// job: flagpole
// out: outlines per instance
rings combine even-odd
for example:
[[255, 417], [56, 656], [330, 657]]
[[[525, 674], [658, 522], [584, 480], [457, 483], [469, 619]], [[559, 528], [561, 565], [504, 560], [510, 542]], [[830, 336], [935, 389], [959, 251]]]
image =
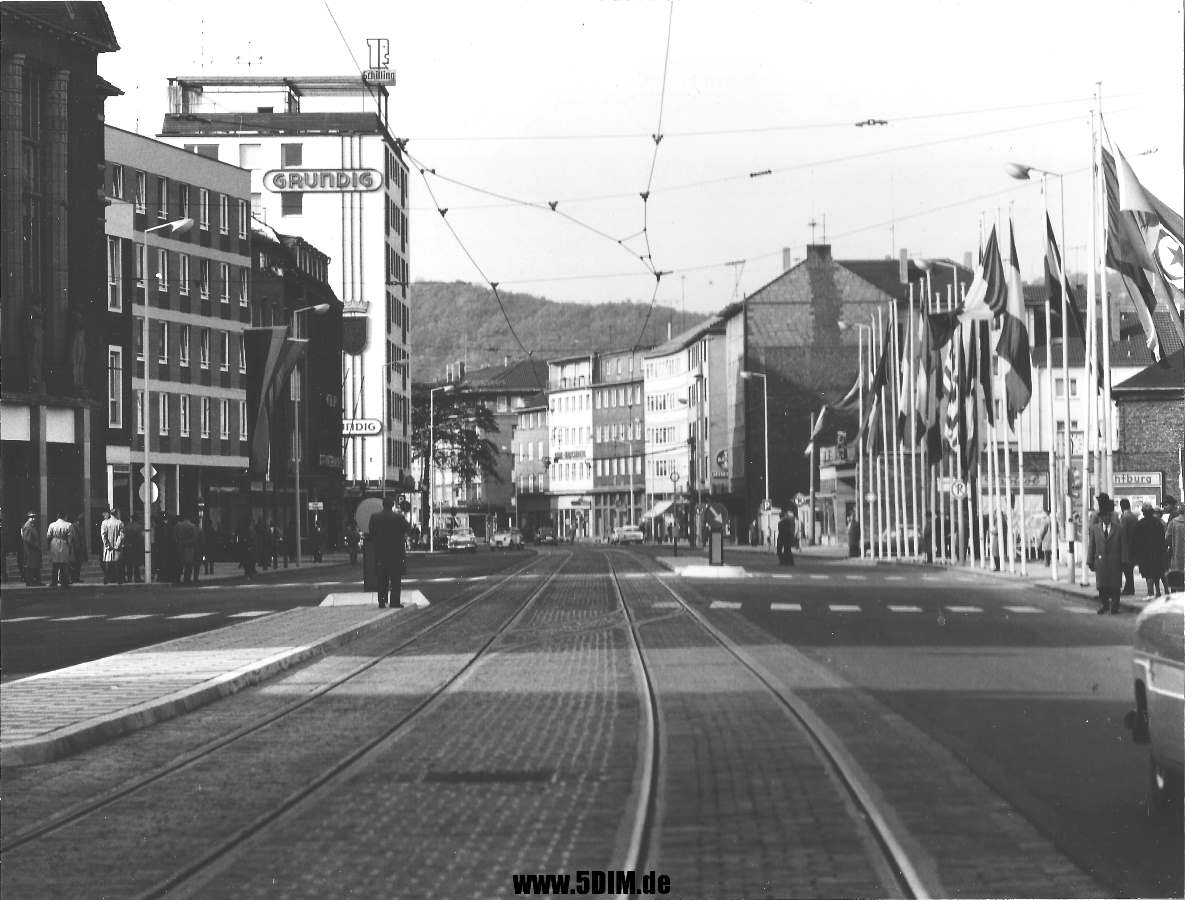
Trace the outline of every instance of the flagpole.
[[[1109, 363], [1111, 342], [1111, 310], [1104, 260], [1106, 251], [1106, 238], [1104, 237], [1099, 246], [1100, 295], [1102, 320], [1102, 346], [1106, 355], [1102, 370], [1103, 378], [1102, 447], [1101, 490], [1112, 493], [1113, 443], [1114, 432], [1112, 394], [1112, 375]], [[1108, 229], [1109, 217], [1107, 191], [1101, 189], [1099, 198], [1100, 208], [1100, 229]], [[1101, 82], [1096, 82], [1096, 102], [1098, 107], [1100, 129], [1105, 129], [1102, 112]], [[1101, 136], [1096, 152], [1099, 162], [1099, 171], [1102, 178], [1101, 153]], [[1101, 231], [1102, 236], [1108, 231]]]
[[[880, 541], [882, 526], [881, 502], [882, 494], [882, 487], [879, 476], [879, 465], [877, 461], [875, 433], [879, 423], [870, 421], [869, 473], [873, 498], [870, 502], [871, 526], [870, 545], [876, 558], [881, 560], [884, 554]], [[870, 312], [868, 373], [870, 390], [875, 382], [875, 368], [878, 360], [876, 346], [877, 338], [876, 315]], [[871, 407], [870, 416], [882, 414], [878, 395], [871, 391], [869, 400]]]
[[1089, 526], [1089, 513], [1088, 500], [1091, 489], [1090, 468], [1090, 448], [1094, 426], [1094, 414], [1097, 409], [1097, 380], [1094, 373], [1096, 357], [1096, 318], [1095, 307], [1098, 254], [1096, 241], [1098, 225], [1098, 172], [1095, 110], [1091, 110], [1091, 137], [1092, 165], [1089, 246], [1090, 270], [1087, 288], [1086, 334], [1084, 338], [1084, 365], [1086, 377], [1083, 393], [1086, 411], [1083, 435], [1080, 508], [1081, 523], [1078, 530], [1082, 549], [1079, 562], [1080, 583], [1087, 584], [1087, 569], [1085, 533]]
[[[1054, 415], [1054, 393], [1053, 389], [1054, 369], [1052, 350], [1052, 318], [1051, 313], [1052, 297], [1048, 297], [1045, 306], [1045, 317], [1046, 373], [1047, 379], [1045, 401], [1046, 408], [1042, 427], [1048, 426], [1049, 515], [1050, 563], [1051, 580], [1058, 581], [1058, 574], [1060, 548], [1058, 540], [1056, 489], [1056, 429]], [[1048, 192], [1047, 174], [1043, 172], [1041, 179], [1041, 192], [1043, 203], [1043, 227], [1048, 229]], [[1063, 341], [1063, 357], [1065, 354], [1065, 345]], [[1063, 322], [1066, 316], [1063, 309]], [[1065, 424], [1068, 431], [1069, 422]]]
[[894, 397], [893, 433], [895, 438], [893, 471], [895, 479], [896, 526], [894, 530], [898, 558], [903, 558], [905, 554], [904, 529], [905, 525], [903, 497], [904, 492], [903, 462], [901, 457], [902, 441], [899, 427], [901, 411], [901, 365], [899, 316], [898, 303], [895, 297], [891, 304], [892, 351], [894, 366], [894, 376], [890, 389]]
[[[942, 457], [942, 474], [947, 488], [938, 487], [942, 507], [940, 521], [942, 557], [945, 563], [949, 565], [953, 541], [951, 535], [952, 505], [953, 501], [950, 489], [953, 476], [953, 457], [958, 454], [948, 440], [944, 445]], [[952, 312], [954, 308], [954, 298], [951, 290], [948, 286], [946, 308], [947, 312]], [[947, 398], [948, 410], [951, 396], [957, 397], [957, 385]], [[953, 345], [954, 335], [952, 335], [952, 380], [954, 376], [953, 362], [954, 350]]]
[[918, 508], [917, 436], [917, 406], [916, 402], [917, 376], [915, 368], [917, 364], [918, 342], [915, 320], [914, 286], [911, 281], [909, 288], [909, 332], [908, 336], [909, 370], [909, 398], [910, 442], [910, 477], [912, 501], [913, 557], [920, 557], [919, 542], [920, 538]]
[[1059, 232], [1061, 244], [1060, 275], [1062, 290], [1062, 359], [1065, 411], [1064, 448], [1065, 490], [1063, 496], [1063, 530], [1067, 538], [1066, 578], [1069, 584], [1074, 584], [1073, 563], [1073, 547], [1070, 539], [1071, 495], [1069, 485], [1070, 469], [1072, 462], [1071, 411], [1069, 364], [1068, 360], [1069, 352], [1068, 326], [1070, 297], [1068, 283], [1065, 242], [1064, 177], [1059, 175], [1059, 190], [1060, 212]]
[[[879, 388], [880, 396], [881, 422], [882, 440], [885, 451], [882, 455], [881, 476], [883, 492], [885, 496], [882, 513], [884, 528], [891, 528], [892, 510], [892, 499], [890, 494], [892, 479], [888, 469], [888, 455], [889, 445], [887, 427], [887, 421], [889, 412], [886, 401], [885, 388], [883, 382]], [[881, 355], [888, 353], [883, 328], [884, 320], [882, 308], [878, 307], [877, 311], [878, 325], [878, 331], [881, 335]], [[892, 547], [892, 537], [882, 532], [883, 554], [888, 556]]]
[[859, 534], [859, 557], [865, 559], [864, 542], [866, 538], [864, 507], [865, 503], [864, 448], [864, 406], [863, 402], [864, 384], [864, 357], [863, 328], [856, 327], [858, 347], [858, 420], [861, 426], [857, 433], [857, 511]]
[[[966, 381], [963, 374], [965, 363], [964, 344], [965, 326], [961, 322], [957, 334], [955, 377], [960, 389], [958, 397], [956, 432], [958, 432], [958, 423], [964, 421], [966, 399], [961, 389]], [[970, 492], [966, 492], [962, 497], [956, 498], [955, 559], [960, 565], [965, 562], [966, 540], [966, 526], [964, 508]], [[970, 436], [964, 433], [960, 438], [960, 445], [955, 454], [956, 479], [960, 482], [964, 481], [962, 458], [964, 452], [963, 441], [970, 441]], [[957, 269], [953, 272], [957, 277]], [[961, 299], [966, 298], [963, 293]]]

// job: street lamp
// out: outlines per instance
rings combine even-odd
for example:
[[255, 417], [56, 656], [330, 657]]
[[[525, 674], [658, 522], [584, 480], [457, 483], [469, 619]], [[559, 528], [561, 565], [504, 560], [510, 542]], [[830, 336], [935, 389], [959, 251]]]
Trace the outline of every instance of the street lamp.
[[142, 402], [144, 431], [143, 491], [144, 549], [145, 577], [149, 583], [152, 579], [152, 569], [151, 508], [153, 504], [150, 455], [151, 430], [150, 425], [150, 368], [151, 364], [150, 341], [150, 305], [148, 269], [149, 262], [147, 237], [149, 233], [162, 232], [170, 236], [180, 235], [190, 230], [195, 222], [192, 218], [187, 217], [151, 227], [143, 230], [142, 247], [144, 258], [142, 273], [144, 280], [144, 307], [142, 341], [144, 354], [143, 383], [143, 398]]
[[433, 501], [434, 489], [434, 449], [435, 443], [434, 420], [434, 396], [436, 392], [451, 392], [456, 385], [449, 383], [429, 390], [430, 398], [429, 437], [428, 460], [429, 469], [428, 488], [428, 509], [429, 549], [430, 553], [434, 551], [434, 505]]
[[[294, 480], [296, 567], [300, 567], [302, 560], [300, 474], [303, 452], [303, 444], [300, 426], [300, 406], [305, 388], [303, 376], [297, 383], [297, 390], [291, 391], [294, 415], [294, 455], [293, 462], [295, 475]], [[292, 327], [294, 339], [299, 339], [299, 314], [311, 311], [315, 315], [323, 315], [331, 309], [331, 303], [322, 303], [295, 309], [292, 314]], [[307, 359], [303, 359], [302, 371], [307, 375]]]
[[764, 471], [765, 475], [764, 482], [765, 490], [764, 509], [770, 508], [770, 483], [769, 450], [768, 401], [768, 386], [766, 374], [742, 369], [740, 373], [741, 378], [745, 380], [760, 378], [763, 386], [764, 438]]
[[[1071, 442], [1070, 427], [1071, 417], [1068, 356], [1068, 326], [1069, 298], [1066, 260], [1063, 255], [1059, 271], [1062, 301], [1062, 369], [1065, 405], [1065, 421], [1063, 450], [1065, 457], [1066, 486], [1064, 534], [1069, 537], [1069, 468], [1071, 464]], [[1048, 220], [1047, 176], [1055, 176], [1059, 182], [1060, 211], [1059, 232], [1062, 253], [1066, 254], [1064, 199], [1064, 177], [1062, 173], [1008, 161], [1005, 165], [1006, 174], [1017, 180], [1030, 180], [1030, 172], [1040, 172], [1044, 215]], [[1050, 507], [1052, 562], [1051, 575], [1057, 580], [1057, 563], [1060, 553], [1060, 544], [1058, 540], [1055, 496], [1054, 447], [1057, 433], [1051, 433], [1049, 438], [1050, 482]], [[1046, 342], [1049, 383], [1047, 387], [1047, 401], [1052, 412], [1054, 401], [1050, 303], [1046, 303]], [[1073, 583], [1074, 576], [1069, 560], [1067, 560], [1067, 576], [1069, 583]], [[1083, 507], [1087, 491], [1083, 488]]]
[[[865, 557], [864, 544], [866, 532], [864, 508], [866, 489], [864, 474], [864, 439], [863, 435], [864, 415], [864, 332], [868, 333], [870, 342], [872, 337], [872, 328], [869, 324], [851, 323], [842, 320], [837, 323], [840, 330], [855, 329], [857, 332], [858, 348], [858, 415], [860, 426], [857, 432], [857, 507], [860, 537], [860, 550], [861, 558]], [[871, 553], [872, 544], [870, 540], [869, 545]]]

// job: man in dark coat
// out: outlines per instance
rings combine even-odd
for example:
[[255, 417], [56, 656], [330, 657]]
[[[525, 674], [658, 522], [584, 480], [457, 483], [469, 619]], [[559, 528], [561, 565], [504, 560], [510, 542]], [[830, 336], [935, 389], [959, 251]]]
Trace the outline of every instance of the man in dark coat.
[[784, 565], [794, 565], [793, 549], [797, 542], [796, 518], [787, 510], [783, 514], [778, 523], [777, 538], [777, 552], [780, 563]]
[[[1130, 501], [1123, 497], [1120, 501], [1120, 527], [1129, 550], [1133, 546], [1134, 530], [1139, 518], [1131, 509]], [[1123, 587], [1121, 592], [1122, 596], [1133, 596], [1135, 592], [1134, 583], [1134, 563], [1129, 555], [1124, 561], [1122, 567], [1124, 579]]]
[[408, 527], [407, 521], [402, 514], [393, 511], [393, 499], [385, 497], [381, 500], [383, 509], [372, 515], [368, 524], [368, 540], [374, 556], [379, 608], [384, 608], [389, 605], [394, 608], [400, 608], [401, 579], [406, 555], [405, 543]]
[[1123, 566], [1131, 556], [1113, 501], [1105, 492], [1097, 496], [1098, 512], [1092, 517], [1088, 531], [1087, 558], [1088, 567], [1094, 572], [1100, 604], [1097, 614], [1117, 614], [1120, 610], [1120, 593], [1122, 585]]

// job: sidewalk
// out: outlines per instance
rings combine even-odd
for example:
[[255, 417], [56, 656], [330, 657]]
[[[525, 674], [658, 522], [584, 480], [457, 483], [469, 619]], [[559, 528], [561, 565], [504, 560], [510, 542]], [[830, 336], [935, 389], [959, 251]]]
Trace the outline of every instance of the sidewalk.
[[184, 713], [262, 681], [283, 670], [346, 643], [378, 627], [401, 610], [381, 610], [370, 604], [363, 606], [302, 607], [62, 669], [7, 682], [0, 693], [0, 766], [30, 765], [48, 762]]

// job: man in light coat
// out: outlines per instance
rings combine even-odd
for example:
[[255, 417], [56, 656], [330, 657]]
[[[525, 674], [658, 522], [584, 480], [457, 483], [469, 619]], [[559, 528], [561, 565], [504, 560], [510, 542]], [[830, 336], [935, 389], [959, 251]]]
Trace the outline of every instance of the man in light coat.
[[1123, 567], [1130, 558], [1130, 551], [1112, 500], [1105, 492], [1097, 496], [1098, 512], [1092, 517], [1088, 531], [1087, 554], [1087, 566], [1094, 572], [1100, 604], [1097, 614], [1118, 614], [1120, 610], [1120, 594], [1122, 586]]
[[51, 557], [51, 587], [70, 587], [70, 571], [74, 561], [75, 553], [76, 531], [74, 524], [67, 520], [60, 512], [58, 517], [48, 528], [46, 537]]

